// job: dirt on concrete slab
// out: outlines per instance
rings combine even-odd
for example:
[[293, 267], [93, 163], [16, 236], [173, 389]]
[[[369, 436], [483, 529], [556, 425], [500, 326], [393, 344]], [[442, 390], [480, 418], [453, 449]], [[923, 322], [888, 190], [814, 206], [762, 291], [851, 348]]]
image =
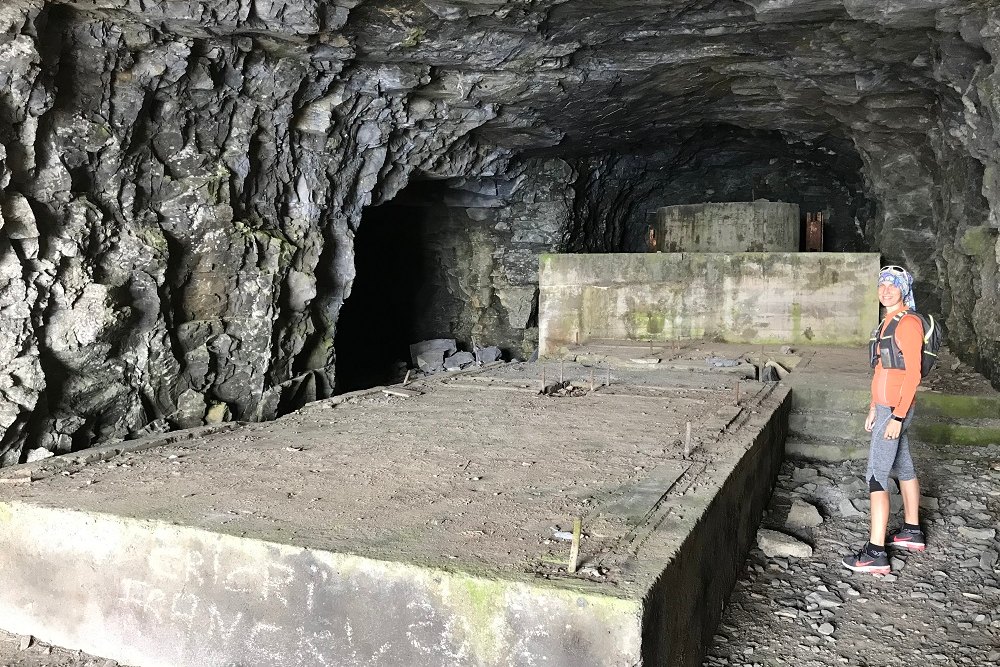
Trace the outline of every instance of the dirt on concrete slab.
[[[589, 581], [628, 587], [631, 582], [618, 571], [635, 523], [626, 499], [638, 483], [675, 463], [678, 494], [715, 458], [737, 455], [725, 428], [745, 410], [735, 405], [734, 380], [725, 373], [679, 371], [639, 364], [604, 368], [557, 362], [544, 364], [549, 393], [541, 395], [543, 364], [506, 364], [477, 372], [450, 375], [317, 403], [281, 419], [61, 469], [47, 460], [38, 466], [30, 485], [0, 485], [1, 498], [176, 523], [223, 533], [324, 550], [502, 575], [544, 575], [564, 572], [570, 549], [565, 537], [576, 517], [584, 517], [579, 561]], [[746, 407], [766, 385], [744, 380], [742, 403]], [[685, 458], [686, 424], [691, 423], [690, 452]]]

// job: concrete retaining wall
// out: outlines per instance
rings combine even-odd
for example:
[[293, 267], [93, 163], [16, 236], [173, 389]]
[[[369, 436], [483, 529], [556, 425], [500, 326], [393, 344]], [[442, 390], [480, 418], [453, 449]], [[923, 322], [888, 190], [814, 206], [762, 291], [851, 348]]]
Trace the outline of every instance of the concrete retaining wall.
[[664, 207], [657, 210], [656, 227], [657, 250], [665, 252], [795, 252], [799, 250], [800, 232], [799, 205], [761, 200], [752, 202], [708, 203]]
[[133, 665], [213, 667], [218, 666], [314, 667], [318, 665], [476, 665], [542, 664], [569, 667], [584, 665], [632, 666], [639, 663], [641, 603], [569, 588], [470, 576], [462, 573], [288, 546], [144, 520], [39, 507], [17, 502], [0, 503], [0, 628]]
[[838, 253], [638, 253], [543, 255], [540, 259], [540, 353], [546, 355], [557, 353], [561, 347], [597, 340], [661, 341], [708, 338], [727, 342], [849, 345], [866, 344], [874, 322], [879, 321], [875, 281], [880, 263], [878, 254]]

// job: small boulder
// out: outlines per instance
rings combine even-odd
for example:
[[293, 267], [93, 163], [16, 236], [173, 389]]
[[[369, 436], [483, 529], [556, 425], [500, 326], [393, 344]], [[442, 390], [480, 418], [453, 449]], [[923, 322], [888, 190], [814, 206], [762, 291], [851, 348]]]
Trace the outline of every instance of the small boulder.
[[444, 365], [445, 369], [450, 371], [459, 370], [476, 362], [473, 354], [468, 352], [462, 351], [463, 352], [458, 352], [448, 357], [444, 361]]
[[975, 541], [987, 542], [993, 540], [996, 536], [996, 530], [993, 528], [977, 528], [966, 526], [960, 526], [957, 531], [965, 538]]
[[412, 364], [420, 368], [418, 357], [426, 353], [439, 351], [442, 359], [457, 352], [457, 344], [455, 339], [430, 339], [409, 345]]
[[814, 468], [796, 468], [793, 472], [792, 479], [796, 482], [803, 482], [814, 478], [818, 476], [818, 470]]
[[415, 358], [415, 363], [420, 370], [428, 373], [432, 373], [442, 369], [443, 364], [444, 350], [438, 349], [436, 350], [429, 350], [419, 353]]
[[43, 447], [39, 447], [37, 448], [28, 450], [26, 462], [30, 463], [54, 456], [53, 452]]
[[488, 346], [490, 347], [476, 348], [475, 353], [476, 361], [481, 364], [493, 363], [502, 359], [502, 351], [497, 346]]
[[804, 558], [812, 556], [813, 550], [811, 546], [789, 535], [777, 531], [766, 529], [760, 529], [757, 534], [757, 545], [769, 558], [782, 557], [793, 557]]
[[823, 519], [816, 507], [813, 505], [800, 499], [796, 498], [793, 502], [785, 523], [787, 527], [796, 528], [810, 528], [818, 526], [823, 523]]
[[845, 499], [840, 502], [839, 507], [840, 514], [845, 518], [854, 518], [864, 516], [864, 513], [855, 508], [855, 507], [851, 500]]

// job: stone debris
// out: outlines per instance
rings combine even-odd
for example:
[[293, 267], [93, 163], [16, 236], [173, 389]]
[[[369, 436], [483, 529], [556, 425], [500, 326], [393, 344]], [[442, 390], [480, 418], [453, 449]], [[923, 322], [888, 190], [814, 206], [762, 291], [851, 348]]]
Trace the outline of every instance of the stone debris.
[[[914, 447], [914, 455], [922, 485], [936, 494], [922, 497], [921, 522], [928, 536], [927, 552], [890, 550], [891, 575], [877, 576], [850, 572], [840, 565], [841, 558], [857, 549], [868, 539], [867, 488], [863, 486], [865, 460], [826, 464], [790, 460], [782, 465], [775, 492], [745, 569], [726, 606], [718, 634], [707, 651], [703, 666], [774, 666], [821, 667], [925, 663], [955, 667], [1000, 667], [1000, 540], [995, 527], [1000, 508], [1000, 470], [993, 467], [1000, 461], [1000, 444], [959, 450], [963, 460], [944, 459], [940, 452]], [[793, 539], [778, 531], [789, 526], [781, 508], [813, 506], [825, 519], [809, 531], [813, 547], [811, 557], [794, 558], [773, 549], [772, 541]], [[902, 512], [890, 516], [890, 529], [900, 526]]]
[[853, 518], [865, 516], [865, 513], [857, 509], [850, 499], [844, 499], [839, 502], [838, 508], [841, 516], [845, 518]]
[[919, 504], [922, 509], [931, 510], [937, 510], [939, 507], [939, 503], [938, 498], [925, 496], [921, 496]]
[[26, 462], [30, 463], [54, 456], [54, 452], [42, 447], [31, 449], [27, 452]]
[[793, 500], [792, 505], [786, 520], [785, 525], [790, 528], [810, 528], [818, 526], [823, 523], [823, 519], [819, 512], [815, 506], [803, 500], [797, 498]]
[[737, 367], [743, 363], [740, 359], [732, 359], [710, 356], [706, 358], [706, 365], [712, 367]]
[[444, 350], [430, 350], [419, 353], [415, 358], [415, 364], [420, 370], [426, 373], [433, 373], [443, 368], [444, 354]]
[[458, 350], [456, 339], [431, 339], [410, 345], [410, 350], [413, 363], [419, 371], [429, 375], [442, 371], [457, 371], [476, 365], [482, 365], [502, 360], [502, 352], [499, 347], [494, 346], [480, 347], [474, 345], [472, 352]]
[[818, 471], [814, 468], [804, 467], [806, 468], [796, 468], [791, 479], [796, 482], [802, 482], [815, 479], [818, 475]]
[[493, 363], [502, 359], [502, 353], [499, 347], [493, 346], [489, 346], [487, 347], [476, 347], [474, 350], [475, 359], [477, 363], [484, 364]]
[[[458, 351], [456, 339], [430, 339], [409, 345], [411, 361], [414, 366], [420, 367], [420, 357], [431, 352], [436, 353], [440, 352], [440, 357], [442, 360]], [[433, 359], [434, 355], [428, 357], [428, 359]]]
[[806, 558], [811, 556], [813, 552], [812, 547], [796, 538], [781, 532], [767, 529], [760, 529], [757, 535], [757, 543], [760, 549], [769, 557], [787, 557]]
[[444, 369], [451, 371], [460, 370], [469, 366], [475, 363], [475, 356], [469, 352], [462, 351], [455, 353], [444, 360]]
[[962, 525], [957, 529], [960, 535], [970, 540], [982, 542], [993, 540], [996, 536], [996, 530], [993, 528], [974, 528]]

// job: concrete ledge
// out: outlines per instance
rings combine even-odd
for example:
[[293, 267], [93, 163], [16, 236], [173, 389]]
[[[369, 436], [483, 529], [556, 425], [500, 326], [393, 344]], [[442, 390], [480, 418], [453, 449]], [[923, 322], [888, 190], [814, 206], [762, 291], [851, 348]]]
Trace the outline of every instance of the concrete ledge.
[[5, 581], [0, 610], [5, 630], [36, 635], [52, 643], [138, 665], [409, 665], [440, 664], [501, 665], [511, 656], [526, 656], [555, 665], [635, 665], [640, 651], [641, 603], [585, 591], [476, 577], [465, 574], [288, 546], [148, 521], [9, 503], [0, 503], [0, 569]]

